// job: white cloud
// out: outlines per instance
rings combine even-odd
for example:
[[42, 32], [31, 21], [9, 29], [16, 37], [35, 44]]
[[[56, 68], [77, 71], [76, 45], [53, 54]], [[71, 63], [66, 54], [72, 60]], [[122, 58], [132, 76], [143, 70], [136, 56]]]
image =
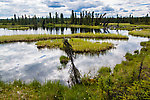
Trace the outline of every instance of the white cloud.
[[[33, 16], [35, 14], [40, 17], [44, 16], [44, 17], [49, 15], [47, 14], [51, 11], [53, 16], [56, 11], [59, 13], [64, 13], [66, 17], [70, 16], [71, 12], [72, 9], [79, 12], [80, 11], [86, 10], [93, 11], [101, 13], [107, 12], [107, 15], [110, 16], [115, 16], [118, 14], [124, 16], [129, 16], [129, 14], [133, 14], [135, 16], [141, 16], [145, 15], [150, 12], [150, 1], [148, 0], [108, 0], [68, 0], [0, 0], [0, 18], [14, 17], [13, 16], [14, 13], [20, 16], [25, 14]], [[120, 9], [121, 8], [123, 9]]]

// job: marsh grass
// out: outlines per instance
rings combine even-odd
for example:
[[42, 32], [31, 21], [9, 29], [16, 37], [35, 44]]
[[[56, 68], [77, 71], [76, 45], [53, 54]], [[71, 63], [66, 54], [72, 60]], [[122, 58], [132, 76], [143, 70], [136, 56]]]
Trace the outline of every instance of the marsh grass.
[[[47, 99], [54, 100], [85, 100], [83, 99], [88, 100], [88, 99], [95, 100], [118, 100], [122, 99], [133, 100], [142, 100], [149, 99], [150, 97], [150, 76], [149, 78], [150, 72], [150, 42], [142, 42], [141, 45], [144, 46], [139, 53], [131, 54], [127, 53], [125, 57], [126, 57], [126, 61], [122, 61], [122, 63], [121, 64], [117, 64], [113, 70], [113, 74], [110, 74], [111, 71], [109, 67], [103, 67], [98, 71], [98, 75], [94, 79], [90, 79], [88, 76], [82, 77], [82, 82], [81, 84], [77, 84], [69, 89], [67, 86], [62, 85], [58, 82], [55, 82], [49, 81], [43, 84], [35, 80], [32, 82], [27, 84], [19, 80], [20, 81], [15, 81], [12, 83], [5, 83], [2, 81], [0, 81], [0, 99], [8, 100], [13, 99], [30, 99], [35, 100], [33, 99], [40, 100], [49, 100]], [[142, 69], [140, 79], [142, 80], [138, 80], [139, 71], [140, 65], [142, 61], [142, 57], [144, 57]]]
[[0, 36], [0, 43], [4, 43], [15, 42], [29, 42], [41, 40], [54, 39], [63, 39], [64, 37], [67, 38], [89, 38], [104, 39], [126, 39], [127, 41], [128, 37], [126, 36], [121, 35], [119, 34], [100, 34], [96, 33], [98, 34], [88, 33], [77, 33], [79, 34], [75, 34], [61, 35], [56, 35], [42, 34], [38, 34], [22, 35], [18, 35], [4, 36]]
[[30, 28], [28, 27], [17, 27], [13, 28], [8, 28], [8, 30], [28, 30]]
[[60, 63], [66, 65], [68, 63], [70, 59], [67, 57], [63, 55], [62, 55], [59, 60], [60, 60]]
[[7, 29], [11, 28], [15, 28], [26, 27], [33, 27], [35, 25], [13, 25], [9, 24], [5, 25], [0, 24], [0, 28], [9, 28]]
[[[150, 28], [150, 25], [140, 25], [136, 24], [124, 23], [119, 23], [119, 27], [116, 29], [121, 30], [129, 30], [130, 31], [136, 29], [146, 29]], [[85, 28], [96, 29], [105, 28], [103, 26], [99, 26], [85, 25], [80, 25], [66, 24], [47, 24], [46, 27], [63, 27], [78, 28]], [[117, 26], [118, 23], [110, 23], [109, 22], [108, 27], [111, 26]], [[113, 29], [115, 28], [110, 28]]]
[[146, 37], [150, 38], [150, 29], [142, 29], [144, 30], [137, 31], [133, 31], [129, 32], [129, 34], [135, 36]]
[[[136, 24], [124, 23], [119, 23], [119, 27], [112, 27], [109, 29], [114, 30], [114, 29], [121, 30], [126, 30], [131, 31], [137, 29], [150, 29], [150, 25], [140, 25]], [[117, 23], [109, 23], [109, 26], [117, 26]]]
[[[114, 44], [105, 42], [101, 43], [94, 43], [87, 41], [85, 41], [81, 39], [69, 39], [69, 42], [72, 46], [74, 52], [79, 53], [95, 53], [108, 50], [109, 49], [113, 48], [113, 45]], [[51, 48], [59, 48], [63, 50], [63, 40], [61, 39], [56, 39], [58, 40], [54, 40], [40, 41], [36, 43], [36, 44], [38, 48], [42, 48], [46, 47]]]
[[80, 25], [66, 24], [47, 24], [46, 27], [62, 27], [75, 28], [84, 28], [97, 29], [104, 28], [101, 26], [96, 26], [84, 25]]

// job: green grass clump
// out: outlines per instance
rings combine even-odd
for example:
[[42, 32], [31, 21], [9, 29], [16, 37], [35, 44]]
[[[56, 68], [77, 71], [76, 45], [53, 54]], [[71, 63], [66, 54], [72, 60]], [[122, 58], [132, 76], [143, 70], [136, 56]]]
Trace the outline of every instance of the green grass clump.
[[18, 35], [4, 36], [0, 36], [0, 43], [4, 43], [15, 42], [29, 42], [41, 40], [54, 39], [63, 39], [64, 37], [67, 38], [91, 38], [106, 39], [129, 39], [127, 38], [129, 37], [118, 34], [100, 34], [96, 33], [98, 34], [88, 33], [77, 33], [79, 34], [74, 34], [62, 35], [58, 35], [42, 34], [36, 34], [22, 35]]
[[14, 28], [8, 28], [8, 30], [28, 30], [30, 28], [28, 27], [18, 27]]
[[98, 26], [84, 25], [80, 25], [66, 24], [47, 24], [46, 27], [62, 27], [75, 28], [84, 28], [97, 29], [104, 28], [102, 26]]
[[15, 28], [26, 27], [33, 27], [35, 25], [13, 25], [10, 23], [5, 24], [7, 25], [0, 24], [0, 28], [9, 28], [7, 29], [11, 28]]
[[61, 56], [60, 58], [60, 62], [61, 64], [65, 64], [66, 65], [70, 59], [69, 58], [65, 56]]
[[[124, 23], [119, 23], [119, 27], [116, 29], [121, 30], [129, 30], [130, 31], [136, 29], [149, 29], [150, 27], [150, 25], [140, 25], [136, 24]], [[66, 24], [47, 24], [46, 27], [62, 27], [77, 28], [85, 28], [96, 29], [105, 28], [102, 26], [96, 26], [92, 25], [94, 26], [90, 25], [80, 25]], [[109, 23], [108, 26], [117, 26], [118, 23]], [[115, 28], [110, 28], [113, 29]]]
[[98, 71], [98, 75], [101, 76], [102, 75], [107, 76], [105, 75], [110, 75], [111, 71], [110, 67], [101, 67]]
[[111, 27], [111, 29], [124, 30], [133, 31], [131, 30], [140, 29], [150, 29], [150, 25], [140, 25], [136, 24], [124, 23], [119, 23], [119, 28], [118, 25], [117, 27], [118, 23], [109, 23], [109, 26], [116, 26], [116, 29], [115, 27]]
[[133, 31], [129, 32], [130, 35], [137, 36], [146, 37], [150, 38], [150, 29], [144, 29], [140, 31]]
[[[113, 45], [114, 44], [105, 42], [101, 43], [94, 43], [87, 41], [86, 41], [79, 39], [70, 39], [69, 42], [72, 46], [74, 52], [79, 53], [97, 53], [101, 51], [105, 51], [113, 47]], [[38, 48], [42, 48], [46, 47], [51, 48], [59, 48], [63, 50], [63, 40], [61, 39], [56, 39], [58, 40], [54, 40], [40, 41], [36, 43], [36, 44]]]

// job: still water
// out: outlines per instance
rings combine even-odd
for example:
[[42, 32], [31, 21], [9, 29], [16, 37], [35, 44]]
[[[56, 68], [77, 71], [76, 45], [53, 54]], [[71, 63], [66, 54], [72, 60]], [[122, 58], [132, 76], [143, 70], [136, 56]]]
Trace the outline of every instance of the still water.
[[57, 35], [64, 34], [68, 34], [81, 33], [85, 33], [89, 32], [96, 33], [109, 33], [109, 30], [103, 29], [95, 29], [81, 28], [36, 28], [38, 29], [32, 28], [28, 30], [8, 30], [6, 27], [5, 29], [1, 28], [0, 29], [0, 36], [5, 35], [13, 35], [28, 34], [59, 34]]
[[[65, 52], [58, 49], [44, 49], [38, 50], [35, 44], [35, 42], [30, 43], [20, 42], [22, 43], [16, 43], [0, 44], [0, 72], [1, 80], [5, 81], [6, 82], [12, 81], [16, 79], [20, 79], [26, 82], [29, 82], [34, 80], [35, 79], [41, 82], [42, 83], [48, 80], [60, 80], [64, 85], [67, 81], [69, 76], [68, 70], [69, 72], [70, 65], [70, 61], [65, 67], [61, 65], [59, 59], [61, 55], [66, 55]], [[108, 50], [105, 54], [101, 54], [97, 55], [97, 54], [93, 55], [87, 54], [88, 55], [77, 54], [74, 63], [82, 75], [87, 74], [85, 73], [91, 72], [92, 75], [96, 74], [97, 70], [103, 66], [111, 67], [113, 69], [115, 65], [121, 63], [121, 61], [125, 60], [124, 55], [128, 52], [132, 53], [136, 50], [140, 50], [141, 49], [140, 42], [144, 41], [148, 41], [148, 38], [136, 37], [128, 35], [128, 31], [123, 30], [119, 31], [113, 30], [107, 30], [111, 33], [121, 34], [129, 36], [129, 40], [110, 40], [112, 39], [100, 40], [88, 39], [88, 41], [95, 42], [111, 42], [115, 45], [115, 49]], [[33, 29], [25, 31], [15, 31], [4, 29], [0, 29], [1, 35], [24, 34], [29, 34], [27, 33], [34, 34], [38, 34], [42, 33], [51, 34], [49, 31], [41, 29], [33, 30]], [[71, 28], [66, 28], [68, 29], [64, 29], [64, 33], [67, 34], [72, 34]], [[79, 27], [76, 32], [73, 33], [80, 33], [81, 29]], [[58, 34], [62, 34], [60, 30], [62, 29], [60, 27], [59, 30]], [[55, 29], [53, 34], [57, 34]], [[103, 32], [101, 28], [100, 31], [102, 31]]]

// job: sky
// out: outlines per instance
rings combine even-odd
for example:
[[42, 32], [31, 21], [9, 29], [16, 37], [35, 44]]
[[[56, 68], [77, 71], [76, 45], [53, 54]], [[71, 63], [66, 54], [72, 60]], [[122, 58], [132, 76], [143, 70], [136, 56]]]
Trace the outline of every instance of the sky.
[[0, 19], [5, 18], [11, 18], [15, 13], [17, 16], [26, 15], [34, 16], [35, 15], [39, 17], [44, 17], [48, 16], [48, 13], [51, 12], [53, 17], [56, 11], [57, 12], [59, 13], [57, 14], [64, 13], [65, 18], [66, 17], [70, 17], [71, 13], [71, 10], [73, 10], [77, 12], [77, 14], [82, 11], [90, 11], [90, 12], [94, 11], [97, 13], [104, 14], [102, 13], [107, 13], [107, 16], [111, 16], [116, 17], [117, 13], [120, 16], [124, 16], [122, 17], [128, 16], [131, 14], [134, 16], [138, 17], [141, 16], [146, 16], [146, 14], [150, 14], [150, 0], [0, 0]]

